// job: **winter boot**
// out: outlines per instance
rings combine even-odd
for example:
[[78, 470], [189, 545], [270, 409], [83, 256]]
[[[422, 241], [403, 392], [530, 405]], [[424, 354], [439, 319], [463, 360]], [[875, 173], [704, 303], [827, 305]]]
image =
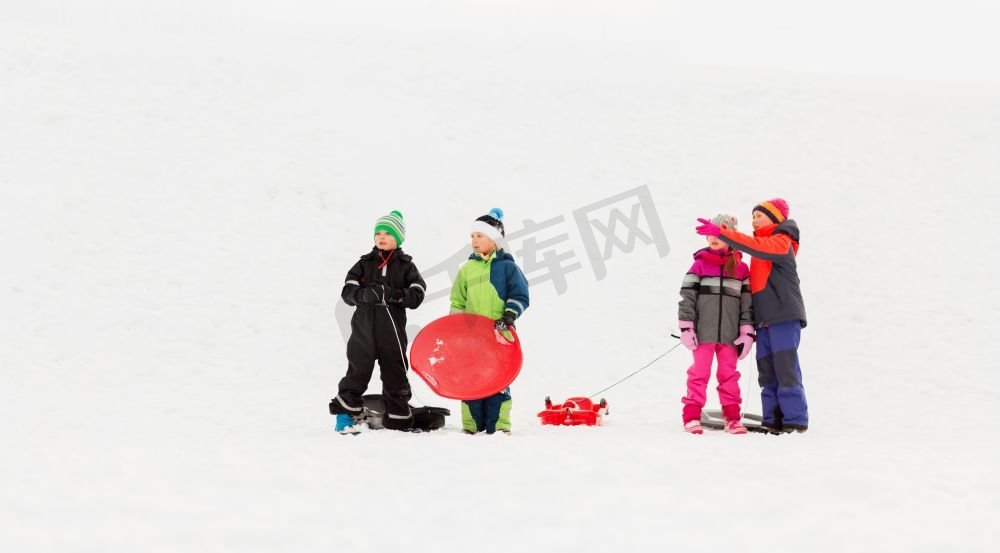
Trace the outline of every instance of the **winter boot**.
[[703, 428], [699, 420], [692, 420], [684, 423], [684, 429], [687, 433], [696, 434], [703, 434]]
[[783, 425], [782, 421], [783, 415], [779, 407], [775, 407], [773, 411], [774, 421], [769, 421], [765, 418], [761, 423], [761, 427], [769, 433], [772, 434], [779, 434], [783, 433]]
[[747, 434], [747, 429], [741, 422], [742, 417], [740, 411], [740, 406], [737, 404], [731, 404], [722, 406], [723, 417], [725, 421], [724, 429], [726, 433], [733, 434]]
[[743, 425], [739, 419], [730, 419], [725, 421], [725, 432], [731, 434], [747, 434], [747, 428]]
[[350, 415], [341, 413], [336, 415], [335, 430], [336, 431], [343, 434], [356, 434], [360, 432], [360, 429], [356, 423], [356, 420]]

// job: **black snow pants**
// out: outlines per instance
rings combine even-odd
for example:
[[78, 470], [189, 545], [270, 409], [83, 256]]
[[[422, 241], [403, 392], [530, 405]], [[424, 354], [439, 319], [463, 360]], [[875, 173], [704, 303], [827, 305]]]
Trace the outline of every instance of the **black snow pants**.
[[339, 384], [338, 395], [334, 400], [349, 414], [360, 415], [362, 407], [362, 396], [366, 391], [373, 374], [376, 360], [379, 365], [382, 383], [382, 393], [386, 406], [386, 413], [382, 424], [388, 429], [404, 429], [412, 427], [413, 420], [411, 411], [408, 403], [412, 396], [406, 373], [408, 368], [405, 355], [407, 344], [405, 329], [406, 316], [402, 307], [384, 305], [359, 305], [352, 319], [352, 333], [347, 345], [348, 371]]

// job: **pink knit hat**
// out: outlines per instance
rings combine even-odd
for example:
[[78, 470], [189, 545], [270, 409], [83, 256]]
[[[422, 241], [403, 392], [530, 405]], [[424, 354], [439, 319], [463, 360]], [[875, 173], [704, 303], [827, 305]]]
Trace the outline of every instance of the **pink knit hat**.
[[775, 223], [780, 223], [784, 221], [788, 218], [790, 210], [788, 203], [783, 199], [779, 198], [775, 198], [762, 202], [755, 206], [754, 211], [760, 211], [769, 217]]

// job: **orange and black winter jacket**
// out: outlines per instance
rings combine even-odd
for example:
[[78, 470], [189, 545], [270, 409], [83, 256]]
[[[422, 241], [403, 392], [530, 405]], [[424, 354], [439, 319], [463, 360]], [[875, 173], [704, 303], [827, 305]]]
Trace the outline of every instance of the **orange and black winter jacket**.
[[774, 224], [755, 230], [753, 237], [723, 227], [719, 239], [734, 248], [751, 255], [750, 276], [754, 321], [757, 327], [798, 319], [802, 327], [806, 327], [806, 315], [797, 272], [796, 256], [799, 248], [799, 229], [794, 220], [787, 220], [779, 224]]

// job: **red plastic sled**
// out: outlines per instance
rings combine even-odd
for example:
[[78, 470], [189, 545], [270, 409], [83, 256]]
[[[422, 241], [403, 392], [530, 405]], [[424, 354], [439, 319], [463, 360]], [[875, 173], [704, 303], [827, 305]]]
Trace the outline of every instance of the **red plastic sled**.
[[428, 385], [439, 396], [452, 399], [469, 400], [485, 398], [502, 391], [511, 384], [520, 372], [523, 360], [522, 350], [516, 332], [509, 331], [510, 338], [494, 328], [494, 320], [484, 316], [460, 313], [446, 316], [434, 321], [422, 329], [414, 339], [410, 354], [410, 366]]
[[602, 398], [596, 406], [590, 399], [583, 397], [573, 397], [560, 404], [553, 404], [550, 398], [546, 397], [545, 402], [545, 410], [538, 413], [543, 425], [566, 425], [573, 426], [580, 425], [597, 426], [602, 425], [604, 415], [608, 414], [607, 401]]

